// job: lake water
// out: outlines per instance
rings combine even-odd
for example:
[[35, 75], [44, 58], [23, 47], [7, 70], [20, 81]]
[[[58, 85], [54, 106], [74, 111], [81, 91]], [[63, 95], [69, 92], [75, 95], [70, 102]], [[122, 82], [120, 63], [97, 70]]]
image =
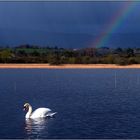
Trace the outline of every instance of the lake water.
[[[76, 69], [65, 69], [59, 70], [55, 69], [51, 70], [47, 69], [0, 69], [0, 138], [140, 138], [140, 70], [136, 69], [82, 69], [84, 70]], [[25, 112], [23, 112], [23, 106], [25, 102], [29, 102], [32, 106], [34, 110], [39, 107], [49, 107], [54, 111], [58, 112], [54, 118], [34, 121], [32, 120], [25, 120]]]

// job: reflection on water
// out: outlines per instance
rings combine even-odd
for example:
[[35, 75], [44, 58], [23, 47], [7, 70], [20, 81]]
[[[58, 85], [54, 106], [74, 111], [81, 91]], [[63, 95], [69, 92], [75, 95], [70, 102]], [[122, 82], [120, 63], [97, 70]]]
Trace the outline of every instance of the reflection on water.
[[[36, 118], [38, 119], [26, 119], [25, 122], [25, 127], [26, 133], [29, 138], [35, 138], [35, 137], [39, 138], [41, 134], [42, 135], [43, 134], [43, 130], [46, 130], [48, 119], [40, 118]], [[46, 131], [45, 133], [47, 133]]]

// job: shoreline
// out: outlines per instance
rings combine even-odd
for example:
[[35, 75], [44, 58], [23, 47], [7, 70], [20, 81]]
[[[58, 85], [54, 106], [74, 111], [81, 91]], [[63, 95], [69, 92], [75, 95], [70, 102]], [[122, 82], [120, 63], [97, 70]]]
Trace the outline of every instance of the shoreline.
[[36, 68], [40, 69], [38, 68], [43, 69], [41, 68], [46, 69], [118, 69], [133, 68], [140, 69], [140, 64], [137, 64], [122, 66], [114, 64], [71, 64], [57, 65], [41, 64], [0, 64], [0, 69], [28, 69], [32, 68], [31, 69], [35, 68], [38, 69]]

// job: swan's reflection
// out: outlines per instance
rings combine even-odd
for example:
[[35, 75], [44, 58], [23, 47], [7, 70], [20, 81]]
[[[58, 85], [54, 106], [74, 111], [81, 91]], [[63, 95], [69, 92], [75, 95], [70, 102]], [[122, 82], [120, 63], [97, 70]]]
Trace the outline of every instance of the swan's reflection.
[[34, 136], [32, 137], [37, 136], [41, 136], [39, 135], [43, 134], [43, 131], [46, 127], [47, 129], [47, 124], [48, 120], [43, 118], [38, 118], [36, 119], [26, 119], [25, 122], [25, 129], [28, 136]]

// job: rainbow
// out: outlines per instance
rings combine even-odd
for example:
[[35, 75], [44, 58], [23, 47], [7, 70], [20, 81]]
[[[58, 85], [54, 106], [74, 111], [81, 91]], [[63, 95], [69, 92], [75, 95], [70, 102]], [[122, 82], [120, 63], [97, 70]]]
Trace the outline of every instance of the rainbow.
[[123, 8], [122, 9], [118, 9], [120, 10], [115, 14], [117, 15], [113, 15], [113, 17], [110, 21], [108, 25], [104, 31], [100, 34], [99, 35], [96, 39], [94, 39], [93, 43], [91, 43], [90, 47], [98, 48], [104, 45], [109, 39], [109, 38], [114, 31], [118, 28], [119, 28], [119, 27], [123, 21], [129, 14], [132, 10], [134, 6], [134, 2], [132, 1], [126, 1], [124, 4]]

